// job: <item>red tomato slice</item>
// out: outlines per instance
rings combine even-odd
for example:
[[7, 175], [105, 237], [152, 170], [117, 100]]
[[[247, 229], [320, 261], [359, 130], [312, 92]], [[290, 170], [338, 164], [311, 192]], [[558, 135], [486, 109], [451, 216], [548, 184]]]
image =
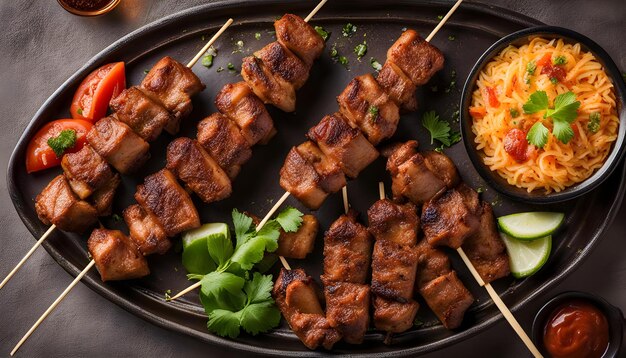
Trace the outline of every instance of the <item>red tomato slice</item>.
[[505, 151], [518, 162], [525, 162], [528, 158], [528, 142], [526, 138], [526, 133], [519, 129], [513, 128], [508, 131], [503, 140], [503, 143]]
[[551, 53], [546, 53], [542, 58], [538, 60], [536, 64], [539, 66], [545, 66], [552, 63], [552, 53], [550, 52]]
[[65, 152], [75, 152], [81, 149], [84, 145], [86, 141], [86, 134], [92, 128], [93, 124], [87, 121], [78, 119], [60, 119], [48, 123], [38, 131], [28, 144], [26, 155], [26, 171], [30, 173], [59, 165], [61, 161], [47, 143], [49, 138], [57, 136], [63, 130], [72, 129], [76, 131], [76, 144]]
[[497, 98], [497, 95], [494, 87], [486, 87], [485, 90], [485, 94], [487, 98], [487, 101], [490, 107], [496, 108], [500, 106], [500, 102]]
[[88, 75], [82, 82], [75, 93], [70, 109], [71, 114], [73, 119], [82, 119], [94, 122], [102, 118], [106, 115], [111, 98], [116, 96], [126, 87], [125, 70], [124, 62], [117, 62], [104, 65]]

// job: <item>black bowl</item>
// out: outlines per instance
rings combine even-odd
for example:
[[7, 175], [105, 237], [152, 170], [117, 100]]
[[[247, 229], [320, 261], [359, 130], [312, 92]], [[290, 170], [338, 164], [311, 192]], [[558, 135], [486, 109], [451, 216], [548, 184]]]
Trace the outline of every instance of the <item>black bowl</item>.
[[[620, 71], [608, 54], [596, 43], [587, 37], [574, 31], [563, 28], [550, 26], [541, 26], [526, 29], [513, 33], [502, 38], [487, 49], [474, 66], [468, 77], [464, 87], [460, 106], [461, 132], [464, 144], [471, 160], [479, 173], [485, 181], [499, 192], [509, 197], [520, 201], [540, 204], [566, 201], [580, 196], [592, 190], [601, 184], [610, 175], [620, 162], [626, 149], [626, 85], [622, 79]], [[561, 38], [568, 43], [581, 43], [583, 50], [592, 52], [602, 65], [613, 82], [616, 93], [618, 115], [620, 122], [617, 139], [610, 154], [606, 159], [604, 165], [584, 181], [574, 185], [560, 192], [553, 192], [549, 194], [542, 190], [536, 190], [530, 193], [523, 189], [510, 184], [496, 172], [491, 170], [483, 163], [482, 154], [475, 147], [475, 135], [471, 128], [472, 119], [469, 113], [469, 109], [477, 78], [486, 64], [502, 50], [509, 45], [519, 46], [528, 43], [528, 38], [537, 36], [548, 38]]]
[[609, 345], [603, 356], [607, 358], [614, 357], [618, 357], [623, 339], [624, 323], [624, 317], [622, 311], [618, 308], [612, 305], [602, 298], [588, 293], [574, 291], [570, 291], [559, 294], [550, 300], [539, 310], [534, 319], [532, 326], [532, 340], [544, 356], [549, 356], [545, 350], [543, 343], [543, 336], [545, 324], [549, 317], [557, 307], [569, 300], [574, 299], [578, 299], [586, 301], [592, 304], [603, 312], [606, 317], [609, 327]]

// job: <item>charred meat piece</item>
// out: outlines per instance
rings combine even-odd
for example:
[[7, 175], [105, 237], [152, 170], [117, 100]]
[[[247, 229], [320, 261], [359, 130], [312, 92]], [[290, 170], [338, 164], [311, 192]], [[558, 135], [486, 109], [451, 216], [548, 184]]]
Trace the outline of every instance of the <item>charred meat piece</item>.
[[95, 123], [92, 129], [87, 133], [87, 140], [92, 148], [119, 172], [126, 174], [138, 169], [150, 156], [148, 143], [140, 137], [127, 125], [112, 117], [105, 117]]
[[294, 53], [310, 68], [313, 63], [321, 54], [325, 45], [324, 41], [314, 28], [297, 15], [290, 14], [286, 14], [273, 24], [276, 31], [276, 38], [280, 43]]
[[219, 113], [214, 113], [198, 123], [198, 141], [207, 152], [216, 160], [219, 165], [226, 173], [230, 179], [234, 179], [241, 170], [241, 166], [249, 160], [252, 154], [250, 144], [242, 135], [238, 127], [231, 120]]
[[414, 324], [415, 317], [419, 308], [419, 304], [412, 299], [405, 303], [394, 301], [378, 296], [373, 297], [374, 314], [373, 318], [376, 329], [392, 333], [401, 333], [411, 328]]
[[111, 215], [112, 211], [112, 207], [115, 194], [119, 185], [121, 181], [120, 175], [116, 173], [110, 180], [98, 189], [92, 194], [91, 201], [94, 207], [98, 211], [98, 216], [107, 216]]
[[325, 156], [317, 146], [312, 142], [308, 141], [298, 146], [292, 148], [286, 158], [280, 173], [280, 183], [281, 187], [293, 195], [310, 209], [315, 209], [319, 208], [329, 193], [335, 192], [341, 189], [346, 183], [344, 174], [341, 169], [336, 163]]
[[493, 212], [490, 204], [482, 201], [482, 213], [480, 217], [480, 225], [476, 233], [466, 239], [462, 247], [470, 260], [484, 281], [488, 283], [502, 277], [508, 276], [510, 272], [509, 259], [506, 249], [498, 232]]
[[172, 116], [165, 127], [166, 132], [173, 134], [178, 132], [181, 119], [187, 116], [191, 113], [192, 109], [191, 97], [205, 89], [205, 86], [193, 72], [193, 71], [170, 57], [167, 56], [158, 61], [145, 77], [141, 84], [141, 89], [156, 102], [160, 103]]
[[368, 275], [368, 270], [370, 263], [373, 240], [367, 229], [357, 221], [357, 212], [351, 209], [348, 214], [340, 216], [330, 227], [325, 234], [324, 241], [324, 273], [321, 278], [325, 285], [329, 285], [335, 282], [365, 283]]
[[427, 83], [434, 74], [443, 68], [444, 62], [443, 54], [435, 47], [421, 38], [417, 32], [409, 29], [403, 33], [389, 49], [387, 53], [387, 61], [394, 64], [412, 81], [415, 86], [421, 86]]
[[447, 155], [433, 151], [428, 151], [423, 153], [424, 163], [429, 170], [434, 174], [445, 184], [448, 189], [450, 189], [456, 186], [460, 183], [460, 178], [456, 166]]
[[410, 301], [413, 295], [413, 290], [415, 281], [417, 266], [417, 255], [413, 246], [407, 246], [398, 244], [392, 241], [378, 240], [375, 242], [372, 257], [372, 276], [371, 287], [373, 293], [379, 296], [405, 303]]
[[308, 78], [309, 72], [308, 66], [288, 49], [282, 45], [277, 40], [268, 44], [260, 50], [255, 52], [254, 56], [262, 60], [265, 66], [271, 71], [273, 75], [291, 84], [296, 91], [304, 85]]
[[107, 183], [113, 177], [113, 173], [110, 167], [106, 161], [87, 144], [80, 151], [73, 153], [68, 153], [63, 156], [61, 163], [64, 173], [70, 185], [79, 198], [85, 199], [91, 195], [99, 188]]
[[315, 284], [312, 278], [305, 273], [303, 269], [297, 269], [289, 270], [281, 269], [280, 275], [275, 282], [272, 295], [283, 316], [299, 339], [310, 349], [315, 349], [321, 345], [327, 349], [331, 349], [334, 344], [341, 339], [341, 335], [335, 328], [331, 327], [322, 310], [316, 290]]
[[358, 129], [350, 127], [343, 117], [338, 113], [326, 116], [315, 126], [308, 133], [308, 137], [319, 145], [324, 154], [340, 165], [345, 175], [351, 178], [356, 178], [360, 172], [375, 160], [378, 156], [378, 152], [367, 140]]
[[423, 287], [431, 281], [452, 271], [448, 255], [441, 249], [432, 247], [426, 240], [422, 240], [417, 246], [416, 250], [418, 257], [418, 268], [416, 276], [416, 290], [419, 294], [419, 288]]
[[60, 230], [71, 232], [82, 233], [92, 226], [97, 222], [97, 212], [95, 208], [88, 203], [78, 198], [74, 193], [65, 176], [59, 175], [50, 182], [35, 199], [35, 209], [40, 220], [46, 225], [55, 224]]
[[130, 206], [124, 210], [123, 214], [125, 222], [129, 228], [131, 238], [143, 255], [149, 255], [155, 253], [163, 254], [168, 251], [171, 246], [171, 242], [163, 229], [153, 215], [148, 213], [139, 205], [135, 204]]
[[317, 236], [319, 228], [319, 221], [312, 215], [303, 215], [302, 220], [303, 218], [302, 224], [296, 232], [286, 232], [281, 229], [279, 238], [278, 239], [278, 248], [275, 252], [279, 255], [287, 258], [304, 259], [307, 255], [313, 251], [315, 240]]
[[452, 271], [431, 281], [418, 289], [420, 293], [432, 310], [447, 329], [453, 329], [457, 328], [461, 325], [465, 311], [473, 304], [474, 298], [459, 279], [455, 271]]
[[182, 137], [176, 139], [169, 144], [167, 150], [167, 163], [166, 167], [181, 180], [195, 193], [205, 202], [208, 203], [221, 200], [229, 196], [232, 192], [231, 182], [227, 175], [218, 164], [203, 148], [198, 142], [186, 137]]
[[346, 342], [352, 344], [358, 344], [362, 343], [369, 324], [370, 288], [368, 285], [348, 282], [337, 282], [325, 287], [325, 296], [327, 311], [326, 317], [331, 326], [337, 329], [341, 334]]
[[294, 86], [280, 77], [273, 74], [269, 68], [265, 65], [261, 59], [253, 56], [247, 56], [242, 61], [242, 67], [241, 74], [243, 78], [255, 94], [260, 99], [265, 103], [269, 103], [286, 112], [292, 112], [295, 110], [296, 96]]
[[172, 237], [183, 231], [189, 230], [200, 226], [200, 221], [198, 213], [189, 195], [178, 183], [173, 173], [166, 169], [162, 170], [146, 177], [143, 184], [138, 185], [135, 198], [145, 211], [155, 216], [157, 220], [166, 233], [168, 237]]
[[388, 159], [387, 163], [386, 168], [392, 175], [396, 175], [399, 171], [399, 167], [407, 161], [414, 155], [417, 153], [417, 148], [419, 145], [418, 141], [414, 140], [410, 140], [403, 143], [398, 143], [385, 147], [382, 151], [383, 155]]
[[464, 196], [456, 189], [452, 189], [447, 191], [440, 196], [432, 199], [424, 204], [422, 211], [421, 219], [425, 237], [432, 246], [446, 246], [456, 249], [462, 245], [466, 238], [475, 233], [479, 225], [479, 219], [475, 213], [469, 209], [465, 203]]
[[397, 106], [387, 95], [371, 74], [367, 74], [355, 78], [350, 82], [344, 90], [337, 98], [342, 115], [346, 118], [352, 127], [359, 128], [371, 143], [375, 146], [395, 133], [399, 119], [399, 110]]
[[383, 199], [374, 203], [368, 210], [369, 230], [377, 241], [383, 240], [393, 242], [399, 245], [409, 246], [413, 246], [417, 244], [417, 235], [419, 231], [419, 219], [417, 215], [415, 205], [409, 203], [402, 205], [394, 203], [387, 199]]
[[163, 129], [172, 119], [170, 114], [165, 108], [142, 92], [136, 85], [123, 91], [116, 97], [111, 100], [110, 105], [111, 109], [115, 112], [117, 119], [126, 124], [136, 133], [146, 141], [149, 142], [154, 141], [161, 133]]
[[385, 62], [376, 79], [377, 81], [387, 94], [394, 102], [399, 107], [406, 112], [413, 112], [417, 110], [417, 100], [415, 95], [416, 87], [410, 79], [394, 64], [390, 62]]
[[88, 249], [100, 274], [102, 281], [125, 280], [139, 278], [147, 275], [150, 273], [147, 261], [130, 239], [120, 231], [116, 230], [100, 229], [94, 229], [88, 240]]
[[478, 196], [478, 193], [470, 187], [464, 183], [462, 183], [455, 188], [461, 194], [464, 203], [468, 210], [478, 216], [482, 215], [482, 205]]
[[216, 96], [215, 104], [218, 110], [237, 124], [243, 137], [247, 140], [250, 146], [254, 145], [258, 143], [267, 144], [276, 132], [272, 119], [262, 101], [256, 96], [245, 82], [239, 82], [232, 84], [226, 84]]

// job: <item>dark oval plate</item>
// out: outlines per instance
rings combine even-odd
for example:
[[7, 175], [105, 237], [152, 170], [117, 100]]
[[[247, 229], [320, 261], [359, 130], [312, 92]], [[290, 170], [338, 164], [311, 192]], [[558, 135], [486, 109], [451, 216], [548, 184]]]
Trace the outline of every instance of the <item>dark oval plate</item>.
[[[212, 99], [224, 83], [242, 80], [239, 74], [216, 70], [231, 62], [239, 69], [240, 59], [272, 40], [272, 21], [286, 11], [305, 16], [314, 6], [315, 1], [282, 1], [261, 0], [220, 2], [190, 9], [148, 25], [119, 40], [92, 59], [53, 94], [36, 114], [20, 139], [9, 163], [8, 184], [11, 197], [22, 220], [36, 238], [47, 229], [36, 217], [33, 200], [50, 179], [59, 173], [58, 169], [27, 175], [24, 167], [25, 147], [32, 136], [46, 121], [67, 116], [73, 92], [84, 76], [102, 64], [114, 61], [126, 61], [128, 84], [138, 84], [147, 70], [162, 56], [169, 55], [183, 62], [191, 58], [227, 18], [234, 17], [237, 21], [216, 43], [219, 53], [212, 68], [196, 65], [194, 69], [208, 88], [194, 100], [194, 111], [183, 126], [181, 135], [195, 137], [195, 123], [215, 110]], [[299, 92], [296, 114], [287, 114], [271, 109], [279, 132], [269, 145], [256, 147], [253, 156], [234, 183], [234, 196], [209, 206], [195, 200], [204, 221], [229, 221], [233, 207], [262, 216], [283, 193], [278, 184], [278, 172], [290, 147], [301, 142], [307, 130], [326, 114], [337, 110], [335, 98], [353, 76], [373, 71], [369, 62], [371, 56], [384, 62], [386, 50], [407, 26], [427, 35], [451, 6], [450, 2], [382, 1], [330, 1], [311, 22], [333, 32], [323, 56], [313, 67], [309, 81]], [[167, 255], [149, 257], [152, 274], [142, 280], [102, 283], [95, 269], [84, 277], [83, 282], [98, 293], [129, 311], [153, 323], [213, 343], [266, 355], [315, 356], [324, 352], [307, 350], [285, 324], [269, 333], [254, 337], [244, 334], [235, 340], [223, 339], [206, 331], [206, 317], [194, 293], [172, 304], [164, 301], [166, 290], [176, 292], [189, 285], [177, 251], [172, 249]], [[483, 51], [502, 36], [539, 23], [527, 17], [499, 8], [465, 2], [432, 41], [446, 54], [446, 67], [419, 91], [420, 112], [404, 115], [394, 140], [419, 139], [423, 149], [432, 148], [428, 134], [421, 126], [420, 119], [424, 110], [436, 110], [444, 118], [452, 119], [459, 108], [460, 86], [450, 86], [453, 80], [462, 83]], [[574, 269], [590, 251], [619, 208], [624, 188], [623, 165], [598, 189], [575, 201], [542, 208], [567, 212], [567, 222], [555, 239], [553, 255], [544, 269], [526, 280], [502, 279], [494, 286], [512, 310], [516, 310], [553, 285]], [[454, 331], [445, 330], [425, 307], [417, 315], [424, 324], [395, 337], [389, 346], [382, 344], [383, 335], [374, 331], [368, 334], [364, 344], [356, 346], [338, 344], [334, 350], [339, 353], [391, 355], [413, 355], [438, 349], [477, 334], [497, 321], [501, 316], [482, 288], [477, 285], [456, 255], [451, 253], [455, 269], [478, 301], [467, 313], [462, 327]], [[75, 277], [88, 262], [85, 237], [56, 231], [43, 246], [65, 270]], [[455, 160], [465, 182], [485, 190], [483, 198], [493, 202], [497, 216], [537, 208], [501, 198], [481, 180], [471, 163], [463, 146], [459, 144], [445, 151]], [[364, 213], [377, 198], [377, 182], [382, 179], [389, 185], [389, 177], [384, 168], [384, 160], [380, 159], [348, 185], [351, 206]], [[164, 135], [151, 145], [152, 160], [140, 174], [125, 177], [114, 204], [114, 212], [119, 213], [131, 202], [135, 187], [145, 175], [163, 168], [165, 147], [172, 137]], [[316, 214], [324, 231], [342, 212], [341, 195], [330, 197]], [[303, 266], [314, 278], [321, 273], [322, 245], [319, 237], [315, 251], [307, 260], [290, 260], [293, 267]], [[327, 51], [336, 43], [340, 53], [350, 58], [349, 70], [333, 62]], [[353, 53], [353, 47], [367, 39], [368, 54], [359, 62]], [[357, 25], [359, 31], [350, 38], [341, 37], [341, 27], [349, 21]], [[122, 228], [123, 224], [110, 219], [103, 221], [106, 227]], [[235, 42], [244, 41], [243, 52], [237, 52]], [[302, 208], [293, 198], [287, 203]]]

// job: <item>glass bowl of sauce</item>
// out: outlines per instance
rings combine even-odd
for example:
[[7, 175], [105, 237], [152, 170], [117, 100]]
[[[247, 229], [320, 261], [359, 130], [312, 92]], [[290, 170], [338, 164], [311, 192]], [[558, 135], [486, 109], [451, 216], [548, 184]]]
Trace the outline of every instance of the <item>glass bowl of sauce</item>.
[[532, 336], [538, 347], [546, 357], [563, 358], [588, 358], [617, 357], [619, 353], [623, 336], [624, 317], [620, 309], [610, 304], [602, 298], [582, 292], [565, 292], [553, 298], [541, 308], [537, 314], [533, 323]]
[[81, 16], [96, 16], [104, 14], [112, 10], [119, 4], [121, 0], [58, 0], [58, 3], [67, 11], [73, 14]]

